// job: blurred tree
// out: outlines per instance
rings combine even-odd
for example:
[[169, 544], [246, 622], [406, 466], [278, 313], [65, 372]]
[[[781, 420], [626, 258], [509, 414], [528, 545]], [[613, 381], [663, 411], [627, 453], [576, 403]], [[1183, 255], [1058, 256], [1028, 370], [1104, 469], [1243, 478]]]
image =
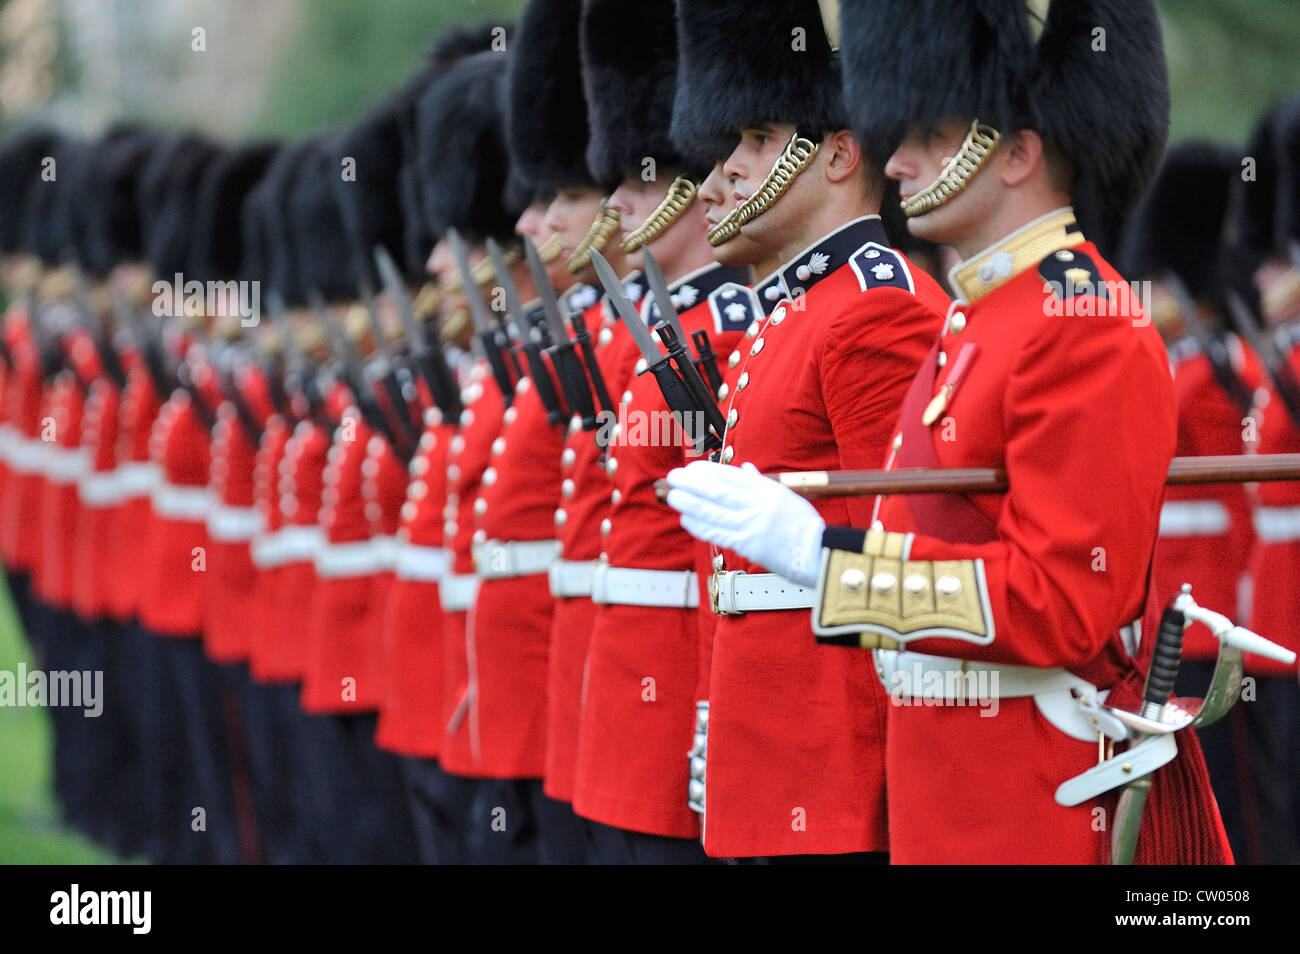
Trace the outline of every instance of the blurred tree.
[[388, 0], [376, 4], [355, 0], [306, 0], [299, 28], [271, 69], [266, 104], [254, 125], [253, 132], [290, 136], [344, 123], [356, 117], [366, 105], [398, 86], [418, 65], [422, 52], [439, 32], [449, 25], [487, 20], [509, 25], [523, 7], [523, 0]]

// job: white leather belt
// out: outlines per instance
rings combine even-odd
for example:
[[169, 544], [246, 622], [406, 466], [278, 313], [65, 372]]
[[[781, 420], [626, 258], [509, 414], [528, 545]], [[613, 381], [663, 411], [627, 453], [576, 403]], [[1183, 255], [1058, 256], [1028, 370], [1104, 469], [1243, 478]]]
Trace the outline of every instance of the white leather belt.
[[751, 612], [802, 609], [809, 609], [816, 605], [816, 589], [801, 586], [777, 574], [768, 573], [750, 574], [743, 571], [722, 571], [714, 575], [716, 588], [715, 611], [718, 615], [736, 615]]
[[43, 441], [30, 439], [19, 436], [15, 436], [9, 452], [9, 463], [12, 470], [20, 474], [31, 475], [44, 473], [46, 456], [51, 446]]
[[398, 550], [395, 567], [395, 574], [398, 579], [417, 582], [439, 582], [449, 573], [452, 563], [452, 552], [446, 548], [424, 546], [407, 543]]
[[262, 569], [271, 569], [292, 563], [311, 561], [316, 551], [323, 546], [324, 533], [317, 525], [292, 525], [274, 532], [254, 535], [251, 547], [251, 557], [255, 566]]
[[1262, 543], [1284, 543], [1300, 540], [1300, 507], [1259, 507], [1254, 511], [1253, 520], [1256, 535]]
[[207, 517], [208, 534], [211, 540], [218, 542], [240, 543], [251, 541], [261, 527], [261, 515], [255, 507], [239, 507], [217, 504], [212, 508]]
[[548, 571], [551, 595], [558, 598], [569, 597], [590, 597], [592, 593], [592, 579], [597, 561], [573, 561], [560, 559], [552, 563]]
[[89, 471], [92, 463], [88, 448], [70, 449], [52, 446], [45, 459], [45, 474], [52, 483], [64, 485], [73, 483]]
[[401, 544], [395, 535], [378, 535], [372, 537], [370, 541], [375, 554], [377, 571], [394, 571], [396, 566]]
[[193, 486], [180, 486], [163, 483], [153, 489], [152, 498], [153, 508], [156, 515], [165, 519], [193, 522], [203, 521], [213, 503], [212, 496], [207, 487]]
[[393, 538], [376, 538], [347, 543], [333, 544], [327, 543], [315, 553], [315, 566], [318, 577], [325, 579], [333, 579], [373, 575], [391, 566], [391, 560], [385, 565], [389, 550], [383, 542]]
[[603, 563], [596, 565], [593, 572], [591, 597], [594, 603], [669, 608], [696, 608], [699, 604], [698, 579], [695, 571], [664, 571], [613, 567]]
[[134, 461], [121, 464], [116, 471], [123, 500], [149, 495], [162, 481], [162, 473], [158, 465], [151, 462]]
[[1212, 536], [1226, 534], [1231, 527], [1231, 518], [1227, 509], [1220, 501], [1207, 500], [1203, 501], [1168, 501], [1163, 504], [1159, 524], [1159, 537]]
[[484, 580], [492, 580], [528, 576], [547, 572], [551, 564], [560, 556], [560, 544], [557, 539], [533, 541], [511, 541], [487, 540], [474, 547], [474, 560], [478, 576]]
[[445, 612], [459, 612], [468, 610], [474, 603], [479, 583], [479, 576], [472, 574], [449, 574], [440, 582], [439, 593], [441, 606]]
[[78, 490], [79, 499], [85, 506], [98, 509], [111, 507], [120, 503], [123, 498], [118, 472], [114, 470], [92, 471], [83, 475], [79, 481]]

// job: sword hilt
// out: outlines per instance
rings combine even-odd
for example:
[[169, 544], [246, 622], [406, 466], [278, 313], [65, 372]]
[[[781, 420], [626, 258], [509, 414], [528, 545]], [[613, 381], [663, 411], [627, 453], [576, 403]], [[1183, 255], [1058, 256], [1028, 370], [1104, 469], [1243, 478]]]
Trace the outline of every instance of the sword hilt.
[[716, 366], [717, 356], [711, 346], [711, 342], [706, 330], [702, 329], [694, 332], [691, 336], [694, 343], [697, 357], [695, 363], [713, 393], [717, 394], [722, 384], [721, 376]]
[[[1180, 666], [1183, 640], [1186, 623], [1186, 615], [1175, 596], [1162, 613], [1144, 692], [1143, 715], [1158, 720], [1161, 711], [1171, 696]], [[1190, 585], [1184, 583], [1181, 594], [1190, 594]]]

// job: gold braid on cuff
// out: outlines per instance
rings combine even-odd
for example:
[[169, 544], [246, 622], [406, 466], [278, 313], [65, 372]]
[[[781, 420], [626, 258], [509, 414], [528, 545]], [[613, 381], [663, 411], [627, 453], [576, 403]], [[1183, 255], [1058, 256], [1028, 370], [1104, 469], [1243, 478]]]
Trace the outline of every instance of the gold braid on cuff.
[[902, 212], [909, 218], [925, 214], [943, 205], [961, 191], [985, 163], [1000, 141], [1000, 133], [991, 126], [983, 125], [975, 119], [956, 156], [950, 159], [936, 178], [928, 187], [901, 204]]
[[591, 252], [603, 250], [609, 239], [617, 228], [620, 221], [620, 212], [607, 207], [607, 199], [602, 202], [600, 210], [588, 231], [566, 263], [566, 268], [570, 274], [577, 275], [591, 264]]
[[733, 239], [744, 226], [772, 207], [788, 189], [798, 175], [809, 165], [819, 149], [820, 145], [800, 136], [796, 133], [761, 185], [747, 200], [709, 231], [707, 238], [711, 246], [718, 247]]
[[622, 251], [626, 254], [633, 253], [652, 241], [665, 231], [691, 204], [695, 199], [698, 186], [686, 176], [678, 176], [671, 184], [664, 198], [643, 224], [629, 234], [621, 244]]

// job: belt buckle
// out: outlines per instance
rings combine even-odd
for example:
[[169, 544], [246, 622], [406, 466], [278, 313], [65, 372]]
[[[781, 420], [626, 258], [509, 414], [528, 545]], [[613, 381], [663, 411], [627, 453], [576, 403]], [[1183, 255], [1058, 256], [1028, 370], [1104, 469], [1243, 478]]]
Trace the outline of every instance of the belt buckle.
[[719, 574], [716, 570], [710, 574], [709, 583], [709, 592], [711, 609], [715, 616], [719, 616], [724, 615], [720, 609], [719, 598]]

